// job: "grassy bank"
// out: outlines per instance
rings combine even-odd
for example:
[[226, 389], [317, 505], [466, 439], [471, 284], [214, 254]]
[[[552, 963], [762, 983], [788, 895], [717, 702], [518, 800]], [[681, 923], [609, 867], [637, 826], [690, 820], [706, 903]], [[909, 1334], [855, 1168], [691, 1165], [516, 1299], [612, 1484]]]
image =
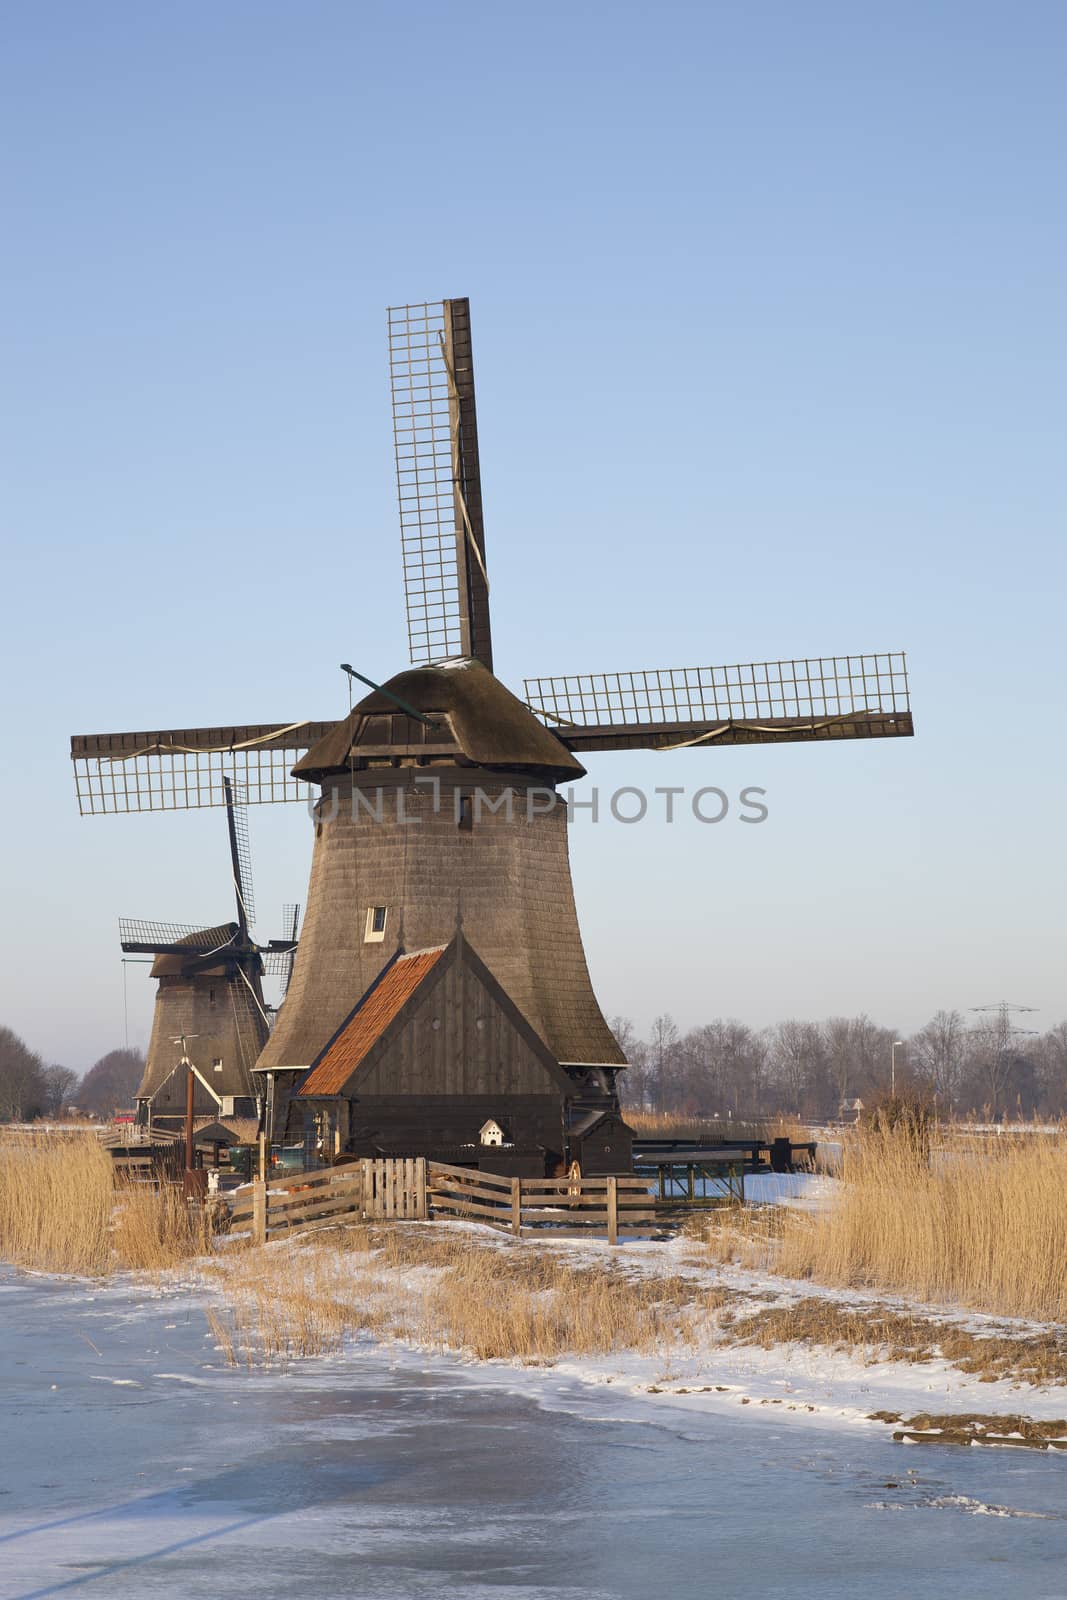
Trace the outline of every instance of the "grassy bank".
[[847, 1137], [842, 1150], [840, 1195], [818, 1213], [779, 1212], [749, 1214], [709, 1229], [708, 1241], [721, 1258], [735, 1256], [748, 1265], [831, 1285], [892, 1291], [921, 1301], [964, 1305], [987, 1313], [1067, 1322], [1067, 1137], [1034, 1138], [1006, 1136], [971, 1140], [966, 1147], [930, 1148], [906, 1135], [857, 1132]]
[[191, 1215], [179, 1192], [173, 1187], [156, 1192], [151, 1186], [115, 1182], [112, 1158], [92, 1133], [16, 1134], [0, 1135], [0, 1260], [31, 1270], [95, 1276], [122, 1269], [164, 1269], [210, 1248], [210, 1233], [198, 1216]]
[[331, 1232], [218, 1260], [208, 1270], [220, 1293], [209, 1318], [217, 1344], [232, 1364], [268, 1366], [339, 1351], [348, 1337], [393, 1338], [482, 1360], [515, 1360], [543, 1366], [578, 1357], [646, 1357], [666, 1382], [674, 1370], [735, 1346], [771, 1351], [788, 1346], [818, 1347], [856, 1362], [926, 1363], [943, 1360], [969, 1377], [1038, 1385], [1067, 1383], [1067, 1348], [1053, 1331], [993, 1327], [977, 1331], [956, 1321], [873, 1302], [850, 1304], [817, 1293], [798, 1297], [790, 1284], [776, 1290], [766, 1277], [749, 1284], [719, 1280], [703, 1243], [683, 1240], [665, 1254], [639, 1258], [628, 1253], [576, 1254], [569, 1249], [503, 1239], [452, 1225], [337, 1225]]
[[313, 1355], [337, 1348], [348, 1334], [388, 1335], [485, 1359], [516, 1359], [539, 1365], [569, 1354], [600, 1354], [623, 1349], [646, 1353], [692, 1339], [694, 1330], [724, 1299], [716, 1290], [694, 1294], [693, 1284], [680, 1278], [634, 1280], [610, 1264], [579, 1266], [527, 1244], [504, 1247], [447, 1224], [442, 1226], [338, 1227], [332, 1243], [285, 1252], [255, 1251], [216, 1267], [226, 1307], [212, 1324], [230, 1359], [269, 1364], [281, 1357]]

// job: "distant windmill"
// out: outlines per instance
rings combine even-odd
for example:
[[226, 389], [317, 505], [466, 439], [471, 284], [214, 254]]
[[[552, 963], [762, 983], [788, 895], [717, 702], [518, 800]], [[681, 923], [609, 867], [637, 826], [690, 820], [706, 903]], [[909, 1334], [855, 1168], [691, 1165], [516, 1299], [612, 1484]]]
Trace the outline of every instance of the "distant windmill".
[[234, 797], [232, 779], [223, 777], [237, 921], [208, 928], [120, 918], [120, 939], [124, 953], [154, 955], [151, 972], [158, 985], [152, 1030], [142, 1082], [136, 1094], [142, 1119], [176, 1127], [181, 1118], [186, 1086], [172, 1042], [185, 1036], [198, 1085], [197, 1113], [246, 1117], [256, 1115], [256, 1088], [250, 1074], [269, 1032], [269, 1010], [262, 994], [261, 979], [265, 972], [281, 977], [287, 989], [297, 942], [299, 906], [286, 906], [284, 914], [287, 936], [259, 946], [251, 934], [255, 914], [246, 810]]
[[[305, 923], [286, 1000], [257, 1065], [272, 1078], [299, 1079], [397, 951], [448, 944], [461, 909], [463, 936], [571, 1079], [575, 1106], [615, 1105], [615, 1073], [626, 1062], [593, 994], [579, 931], [569, 868], [566, 803], [556, 786], [582, 778], [587, 753], [638, 749], [710, 751], [730, 745], [836, 741], [909, 735], [913, 732], [905, 657], [892, 653], [751, 664], [527, 679], [521, 700], [494, 677], [468, 300], [455, 299], [391, 309], [389, 331], [393, 423], [411, 668], [375, 688], [340, 722], [299, 721], [74, 737], [71, 749], [80, 809], [86, 813], [182, 808], [224, 803], [224, 773], [241, 781], [251, 802], [304, 799], [308, 783], [321, 786]], [[645, 939], [645, 962], [656, 964], [645, 917], [636, 906], [634, 936]], [[579, 639], [582, 600], [561, 584], [553, 604], [572, 605]]]

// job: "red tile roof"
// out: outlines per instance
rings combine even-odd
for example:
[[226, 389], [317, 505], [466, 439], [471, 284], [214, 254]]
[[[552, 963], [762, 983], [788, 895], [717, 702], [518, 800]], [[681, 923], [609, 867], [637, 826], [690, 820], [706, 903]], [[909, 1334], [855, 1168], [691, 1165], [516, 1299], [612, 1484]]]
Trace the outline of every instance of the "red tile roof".
[[441, 957], [446, 946], [399, 956], [382, 974], [379, 981], [367, 992], [345, 1025], [313, 1066], [298, 1092], [301, 1097], [329, 1096], [339, 1094], [350, 1077]]

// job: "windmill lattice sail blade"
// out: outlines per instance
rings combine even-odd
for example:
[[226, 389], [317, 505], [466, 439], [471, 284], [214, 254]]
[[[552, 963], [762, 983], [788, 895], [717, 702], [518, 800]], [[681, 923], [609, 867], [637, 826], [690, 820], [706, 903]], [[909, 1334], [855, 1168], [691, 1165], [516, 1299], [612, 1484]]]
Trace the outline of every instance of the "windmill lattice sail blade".
[[287, 986], [293, 959], [293, 952], [285, 950], [268, 950], [260, 952], [265, 974], [282, 978]]
[[901, 736], [913, 733], [906, 661], [903, 652], [704, 667], [525, 679], [526, 702], [574, 751], [621, 748], [666, 748], [717, 743], [751, 743], [790, 740]]
[[209, 951], [227, 944], [232, 937], [225, 928], [183, 925], [153, 920], [119, 918], [120, 939], [123, 949], [164, 950], [180, 945], [188, 950], [200, 949]]
[[287, 966], [282, 974], [283, 980], [283, 998], [287, 991], [292, 976], [295, 957], [295, 949], [298, 938], [301, 908], [300, 903], [287, 903], [283, 908], [283, 924], [294, 947], [287, 956]]
[[240, 785], [243, 803], [258, 804], [307, 800], [308, 783], [291, 777], [291, 769], [301, 754], [329, 732], [334, 722], [303, 722], [73, 736], [70, 744], [79, 810], [84, 815], [225, 806], [224, 777]]
[[470, 323], [469, 300], [457, 299], [390, 308], [388, 315], [393, 424], [409, 646], [412, 663], [418, 665], [459, 655], [475, 656], [491, 669], [492, 653]]
[[224, 790], [229, 784], [229, 793], [233, 803], [228, 807], [231, 841], [232, 871], [239, 912], [239, 921], [242, 915], [246, 927], [250, 927], [255, 921], [255, 910], [247, 810], [243, 786], [236, 780], [224, 777]]

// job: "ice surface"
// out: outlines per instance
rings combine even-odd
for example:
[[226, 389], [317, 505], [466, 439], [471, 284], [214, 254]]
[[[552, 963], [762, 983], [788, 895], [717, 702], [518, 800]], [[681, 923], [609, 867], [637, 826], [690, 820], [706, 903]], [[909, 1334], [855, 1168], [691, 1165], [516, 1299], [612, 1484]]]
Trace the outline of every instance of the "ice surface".
[[743, 1417], [686, 1410], [548, 1372], [526, 1374], [368, 1346], [268, 1375], [221, 1366], [196, 1294], [154, 1295], [125, 1286], [101, 1288], [0, 1274], [5, 1293], [0, 1332], [0, 1595], [6, 1600], [69, 1594], [119, 1599], [194, 1594], [424, 1599], [448, 1595], [490, 1600], [645, 1600], [660, 1592], [681, 1600], [710, 1595], [872, 1600], [1065, 1594], [1067, 1461], [1057, 1456], [923, 1446], [909, 1451], [871, 1433], [820, 1433], [750, 1409]]

